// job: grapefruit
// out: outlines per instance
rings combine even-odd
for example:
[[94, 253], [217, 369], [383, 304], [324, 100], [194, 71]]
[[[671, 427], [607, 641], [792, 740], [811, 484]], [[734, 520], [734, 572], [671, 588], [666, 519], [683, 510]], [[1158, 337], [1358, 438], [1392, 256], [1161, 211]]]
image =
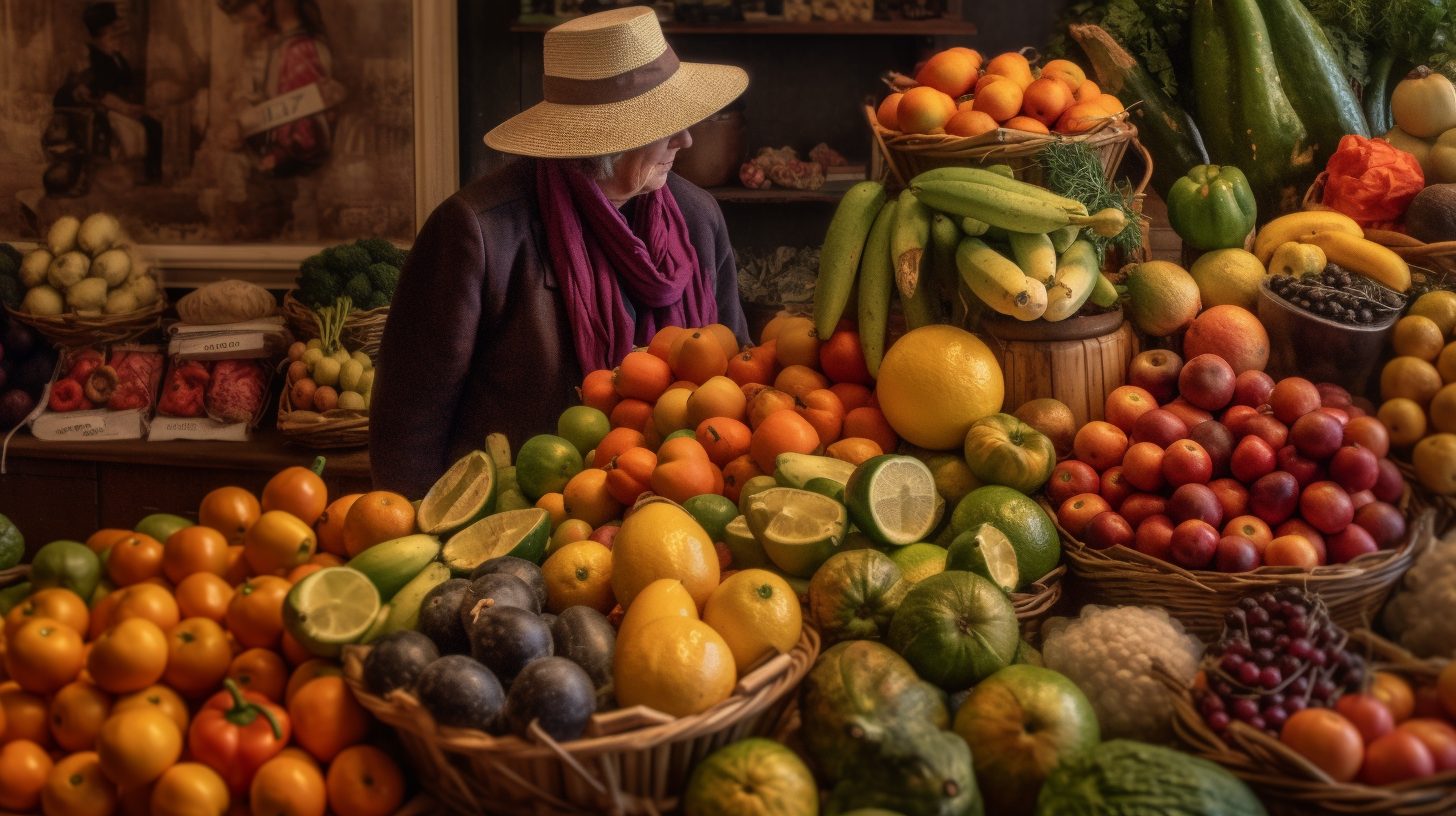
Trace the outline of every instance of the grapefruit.
[[1246, 309], [1236, 305], [1219, 305], [1209, 309], [1199, 316], [1188, 329], [1184, 339], [1184, 353], [1187, 360], [1206, 353], [1212, 353], [1224, 359], [1237, 375], [1249, 370], [1262, 371], [1268, 363], [1270, 352], [1270, 342], [1267, 332], [1256, 316]]
[[971, 424], [981, 418], [999, 411], [1004, 398], [1004, 380], [1000, 366], [991, 350], [980, 340], [968, 332], [951, 326], [932, 325], [910, 331], [888, 350], [881, 365], [876, 393], [884, 416], [896, 433], [911, 443], [932, 450], [947, 450], [962, 446]]

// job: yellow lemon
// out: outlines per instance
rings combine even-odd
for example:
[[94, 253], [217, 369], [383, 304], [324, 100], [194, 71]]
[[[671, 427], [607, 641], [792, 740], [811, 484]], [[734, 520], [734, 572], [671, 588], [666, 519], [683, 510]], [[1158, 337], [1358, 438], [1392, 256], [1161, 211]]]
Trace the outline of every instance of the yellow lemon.
[[1444, 383], [1456, 382], [1456, 341], [1446, 345], [1437, 359], [1436, 365]]
[[876, 394], [885, 417], [896, 433], [914, 445], [933, 450], [948, 450], [962, 445], [972, 422], [1001, 410], [1005, 386], [1001, 368], [994, 354], [983, 342], [968, 332], [950, 326], [932, 325], [912, 330], [889, 348], [880, 366]]
[[1409, 399], [1399, 398], [1385, 401], [1377, 412], [1377, 417], [1386, 427], [1389, 433], [1391, 444], [1396, 447], [1407, 447], [1413, 445], [1425, 436], [1427, 424], [1425, 414], [1420, 405]]
[[802, 615], [799, 600], [785, 580], [777, 575], [762, 569], [749, 569], [738, 572], [723, 582], [710, 596], [703, 613], [703, 621], [719, 634], [729, 646], [739, 671], [746, 672], [766, 656], [790, 651], [798, 641], [802, 628]]
[[611, 551], [601, 544], [593, 541], [578, 541], [566, 545], [547, 559], [541, 568], [547, 589], [547, 605], [550, 612], [556, 614], [571, 606], [584, 605], [608, 614], [616, 604], [611, 585]]
[[1438, 432], [1456, 433], [1456, 384], [1450, 384], [1441, 388], [1432, 400], [1429, 410], [1430, 422]]
[[1424, 316], [1430, 318], [1440, 327], [1443, 337], [1450, 337], [1456, 328], [1456, 293], [1443, 290], [1435, 290], [1419, 297], [1411, 306], [1408, 315]]
[[1441, 495], [1456, 495], [1456, 434], [1448, 433], [1438, 433], [1424, 439], [1416, 445], [1412, 455], [1412, 461], [1418, 477], [1426, 487]]
[[1392, 342], [1396, 354], [1416, 357], [1429, 362], [1435, 361], [1445, 346], [1444, 336], [1439, 325], [1428, 317], [1417, 315], [1407, 315], [1399, 320], [1395, 327]]
[[626, 612], [619, 626], [617, 638], [619, 642], [628, 640], [647, 624], [662, 617], [677, 616], [695, 620], [699, 618], [696, 603], [678, 579], [663, 578], [653, 582], [641, 591]]
[[613, 541], [611, 564], [611, 585], [617, 599], [626, 609], [631, 607], [638, 593], [655, 580], [673, 577], [681, 582], [700, 610], [719, 583], [720, 571], [717, 553], [709, 536], [693, 517], [678, 505], [666, 502], [654, 502], [641, 507], [624, 521]]
[[643, 705], [676, 717], [684, 717], [707, 710], [728, 697], [736, 684], [737, 671], [732, 652], [723, 638], [704, 622], [679, 616], [658, 618], [646, 625], [633, 637], [618, 640], [613, 662], [617, 701], [622, 708]]
[[1405, 398], [1414, 401], [1424, 409], [1443, 385], [1439, 372], [1430, 362], [1411, 356], [1398, 356], [1389, 361], [1382, 370], [1380, 384], [1382, 400], [1386, 401], [1399, 398]]
[[[1202, 305], [1205, 309], [1220, 305], [1234, 305], [1256, 313], [1260, 286], [1266, 275], [1265, 267], [1255, 255], [1241, 248], [1217, 250], [1205, 253], [1196, 260], [1189, 270], [1198, 288]], [[1276, 261], [1280, 253], [1276, 249]], [[1301, 274], [1296, 271], [1287, 274]]]

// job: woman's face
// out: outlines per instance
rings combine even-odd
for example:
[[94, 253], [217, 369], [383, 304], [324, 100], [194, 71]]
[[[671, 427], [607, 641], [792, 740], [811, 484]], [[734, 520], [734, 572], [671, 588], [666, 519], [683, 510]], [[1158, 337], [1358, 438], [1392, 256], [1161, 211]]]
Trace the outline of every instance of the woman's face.
[[632, 197], [657, 190], [665, 184], [678, 151], [691, 145], [693, 140], [686, 129], [677, 133], [623, 154], [615, 164], [612, 178], [598, 182], [608, 199], [620, 205]]

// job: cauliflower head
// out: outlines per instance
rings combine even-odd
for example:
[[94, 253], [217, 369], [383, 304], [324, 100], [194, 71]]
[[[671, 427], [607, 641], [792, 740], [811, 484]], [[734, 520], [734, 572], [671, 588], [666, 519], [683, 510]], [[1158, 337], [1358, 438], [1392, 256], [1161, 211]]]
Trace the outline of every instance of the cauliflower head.
[[1384, 620], [1385, 626], [1401, 646], [1420, 657], [1450, 657], [1456, 654], [1456, 619], [1449, 611], [1456, 608], [1456, 532], [1435, 543], [1420, 556], [1404, 577], [1402, 585], [1386, 606]]

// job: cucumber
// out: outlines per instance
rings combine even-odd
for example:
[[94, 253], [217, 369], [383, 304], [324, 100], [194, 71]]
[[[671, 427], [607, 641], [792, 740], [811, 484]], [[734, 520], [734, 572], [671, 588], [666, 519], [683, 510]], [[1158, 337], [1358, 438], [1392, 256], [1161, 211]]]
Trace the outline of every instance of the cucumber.
[[413, 630], [417, 628], [420, 605], [424, 598], [432, 589], [450, 579], [451, 575], [449, 568], [439, 562], [431, 562], [403, 587], [395, 595], [388, 607], [389, 613], [380, 636], [403, 630]]
[[1344, 135], [1355, 134], [1368, 138], [1371, 134], [1359, 101], [1352, 90], [1343, 65], [1336, 55], [1323, 30], [1299, 0], [1256, 0], [1270, 34], [1270, 41], [1280, 73], [1280, 81], [1297, 115], [1309, 131], [1316, 168], [1324, 168]]
[[1393, 88], [1390, 80], [1394, 70], [1395, 56], [1393, 52], [1387, 50], [1381, 52], [1372, 60], [1370, 70], [1370, 82], [1362, 88], [1362, 105], [1371, 133], [1385, 134], [1394, 126], [1389, 103]]
[[380, 543], [369, 548], [348, 561], [346, 565], [365, 574], [380, 592], [381, 602], [388, 602], [429, 564], [439, 556], [441, 548], [440, 540], [433, 536], [416, 534]]
[[876, 218], [866, 242], [859, 269], [858, 312], [860, 338], [867, 368], [872, 377], [877, 376], [885, 347], [890, 297], [894, 284], [894, 265], [890, 253], [890, 236], [894, 224], [897, 201], [887, 201]]
[[779, 486], [805, 490], [808, 482], [815, 478], [826, 478], [844, 484], [856, 468], [847, 462], [830, 457], [791, 453], [784, 453], [776, 457], [774, 477]]

